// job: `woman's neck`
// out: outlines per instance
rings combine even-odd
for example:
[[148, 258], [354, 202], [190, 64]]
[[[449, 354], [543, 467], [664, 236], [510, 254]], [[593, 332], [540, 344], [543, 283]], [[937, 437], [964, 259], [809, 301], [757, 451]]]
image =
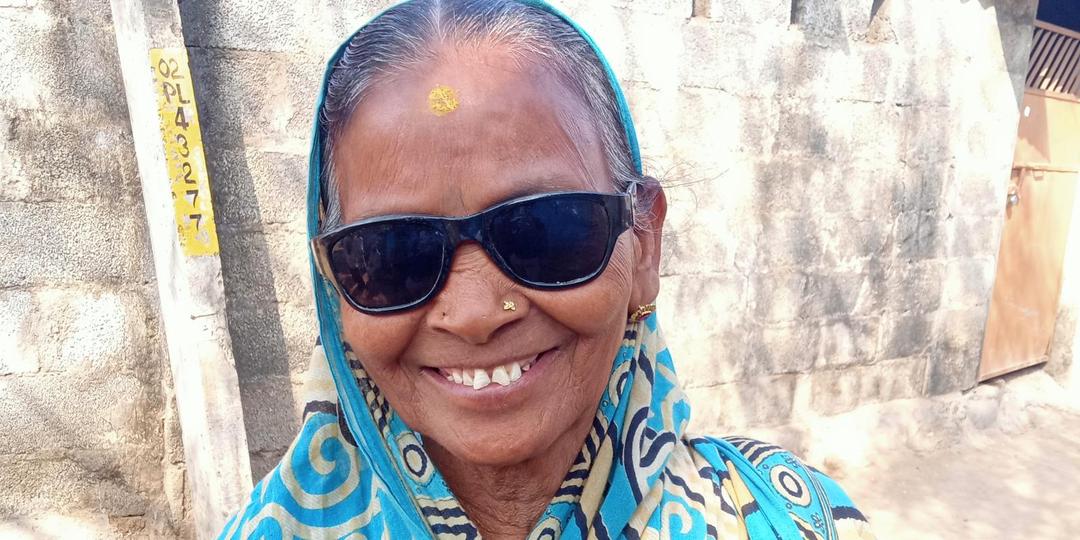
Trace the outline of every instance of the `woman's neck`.
[[424, 441], [426, 449], [469, 518], [485, 539], [519, 539], [526, 538], [550, 503], [579, 452], [592, 424], [591, 417], [577, 422], [537, 457], [509, 466], [480, 465], [459, 459], [433, 440]]

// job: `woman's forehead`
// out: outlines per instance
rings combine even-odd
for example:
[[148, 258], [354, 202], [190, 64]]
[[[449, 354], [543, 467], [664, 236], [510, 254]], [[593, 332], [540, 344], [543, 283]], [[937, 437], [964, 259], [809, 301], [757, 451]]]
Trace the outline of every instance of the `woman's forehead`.
[[377, 84], [366, 94], [334, 146], [334, 168], [341, 191], [343, 219], [350, 220], [391, 213], [423, 213], [443, 215], [467, 215], [505, 199], [524, 194], [557, 190], [588, 190], [607, 185], [607, 169], [598, 135], [585, 103], [554, 74], [498, 52], [486, 54], [448, 54], [417, 69], [413, 69]]

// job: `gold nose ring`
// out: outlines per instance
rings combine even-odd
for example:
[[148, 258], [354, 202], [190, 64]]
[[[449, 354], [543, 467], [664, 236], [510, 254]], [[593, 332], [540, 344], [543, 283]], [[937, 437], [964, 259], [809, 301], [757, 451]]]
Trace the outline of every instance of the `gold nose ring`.
[[508, 300], [507, 300], [503, 302], [503, 310], [506, 311], [516, 311], [517, 307], [515, 302]]

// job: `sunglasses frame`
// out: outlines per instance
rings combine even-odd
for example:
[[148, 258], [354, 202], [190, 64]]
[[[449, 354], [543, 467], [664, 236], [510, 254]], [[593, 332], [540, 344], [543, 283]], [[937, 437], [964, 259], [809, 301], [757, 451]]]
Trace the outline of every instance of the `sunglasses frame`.
[[[462, 217], [448, 217], [412, 214], [387, 215], [360, 220], [320, 234], [311, 240], [311, 248], [318, 272], [329, 281], [350, 306], [364, 314], [387, 314], [413, 309], [427, 302], [441, 291], [450, 273], [455, 251], [462, 243], [471, 241], [480, 244], [489, 257], [503, 273], [518, 283], [534, 289], [549, 290], [569, 288], [585, 284], [599, 276], [606, 269], [619, 237], [628, 229], [633, 227], [634, 219], [633, 196], [631, 192], [611, 193], [569, 191], [537, 194], [508, 200], [471, 215]], [[562, 283], [544, 283], [527, 280], [517, 275], [499, 253], [488, 233], [494, 215], [510, 207], [547, 198], [598, 200], [603, 204], [609, 221], [609, 233], [602, 262], [596, 270], [584, 277]], [[438, 277], [429, 291], [420, 298], [407, 304], [378, 308], [361, 306], [342, 288], [334, 274], [329, 256], [336, 243], [358, 228], [384, 222], [422, 223], [441, 233], [444, 239], [443, 264]]]

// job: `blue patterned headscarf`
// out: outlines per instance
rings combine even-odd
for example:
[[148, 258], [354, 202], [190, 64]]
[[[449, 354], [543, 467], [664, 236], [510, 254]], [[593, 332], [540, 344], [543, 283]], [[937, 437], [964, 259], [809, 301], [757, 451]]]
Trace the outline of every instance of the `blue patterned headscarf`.
[[[675, 366], [659, 330], [655, 314], [640, 321], [629, 321], [589, 435], [550, 505], [537, 522], [529, 538], [642, 538], [646, 537], [851, 540], [872, 538], [862, 516], [833, 481], [778, 447], [750, 439], [691, 436], [685, 432], [691, 410], [676, 378]], [[311, 265], [320, 334], [311, 365], [311, 393], [300, 433], [277, 467], [256, 485], [246, 505], [227, 522], [220, 538], [476, 538], [480, 536], [424, 448], [421, 435], [409, 428], [393, 410], [340, 335], [340, 307], [333, 287]], [[317, 113], [309, 164], [308, 233], [311, 238], [319, 233], [322, 209], [320, 188], [325, 130]], [[642, 173], [639, 149], [629, 109], [616, 77], [591, 38], [569, 18], [540, 0], [520, 0], [553, 13], [577, 30], [591, 45], [606, 70], [620, 108], [623, 125], [637, 172]], [[348, 39], [329, 61], [316, 110], [322, 109], [330, 74], [346, 48]]]

